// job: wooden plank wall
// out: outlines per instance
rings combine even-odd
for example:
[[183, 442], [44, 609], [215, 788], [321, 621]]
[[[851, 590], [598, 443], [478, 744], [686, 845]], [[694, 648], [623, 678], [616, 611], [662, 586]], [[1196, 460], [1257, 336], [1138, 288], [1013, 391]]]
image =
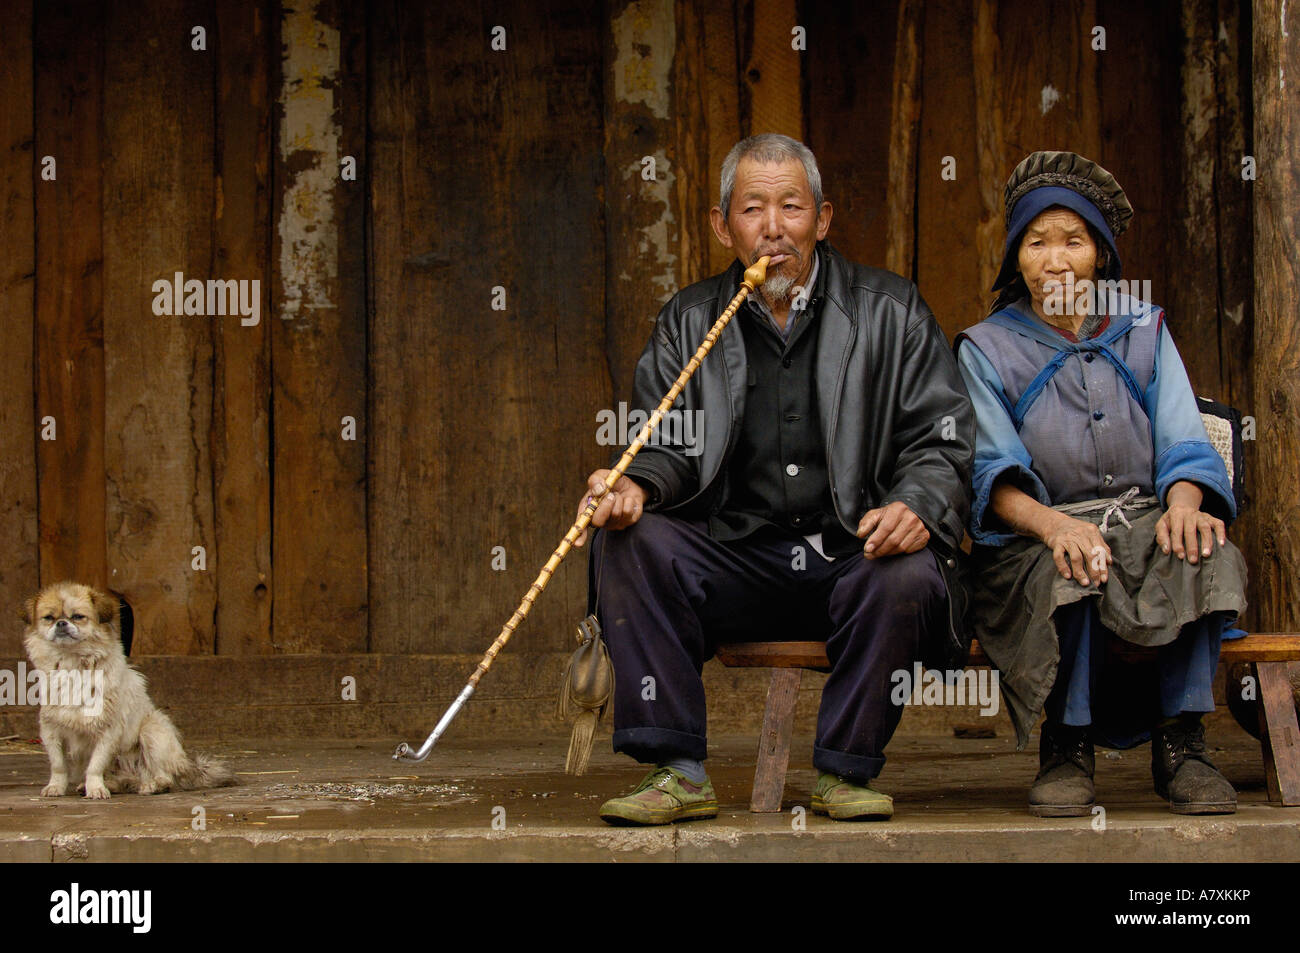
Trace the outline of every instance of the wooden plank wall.
[[[490, 642], [572, 520], [587, 472], [606, 462], [612, 448], [596, 446], [595, 413], [612, 403], [601, 330], [607, 264], [601, 206], [603, 61], [600, 5], [592, 1], [547, 12], [528, 0], [511, 0], [486, 13], [468, 2], [420, 10], [399, 1], [371, 7], [370, 104], [374, 314], [369, 344], [372, 397], [369, 529], [370, 649], [385, 652], [481, 651]], [[581, 553], [560, 573], [527, 623], [529, 650], [555, 649], [571, 644], [573, 626], [586, 610]], [[626, 187], [639, 190], [641, 155], [661, 153], [668, 143], [652, 134], [628, 144], [637, 166]], [[671, 210], [651, 194], [637, 216], [661, 221]], [[642, 320], [657, 307], [654, 287], [636, 288]], [[648, 74], [634, 71], [627, 81], [645, 96]]]
[[[0, 32], [0, 101], [10, 108], [0, 110], [0, 236], [0, 332], [7, 352], [0, 375], [0, 539], [6, 540], [4, 560], [0, 560], [0, 617], [6, 617], [36, 588], [39, 577], [39, 559], [36, 481], [36, 432], [33, 427], [35, 267], [35, 248], [32, 7], [31, 0], [21, 0], [8, 6], [5, 29]], [[0, 655], [20, 653], [21, 633], [15, 625], [0, 626]]]
[[[803, 137], [817, 154], [835, 214], [830, 240], [850, 258], [914, 276], [949, 336], [983, 317], [1002, 244], [1002, 186], [1013, 165], [1035, 148], [1074, 149], [1099, 159], [1125, 184], [1138, 215], [1120, 245], [1128, 277], [1150, 279], [1179, 339], [1215, 344], [1183, 348], [1197, 387], [1251, 409], [1249, 191], [1236, 173], [1249, 144], [1250, 6], [1225, 0], [1162, 0], [1155, 7], [1111, 0], [908, 0], [856, 9], [805, 0], [591, 0], [578, 4], [349, 4], [336, 0], [145, 3], [22, 0], [0, 36], [0, 208], [5, 215], [0, 311], [7, 342], [0, 385], [0, 532], [16, 543], [0, 570], [0, 602], [16, 602], [40, 581], [71, 575], [117, 588], [138, 610], [137, 652], [246, 655], [294, 652], [476, 652], [486, 645], [569, 523], [587, 471], [606, 464], [614, 448], [597, 444], [596, 414], [629, 397], [632, 369], [660, 304], [680, 286], [726, 268], [731, 259], [706, 225], [724, 155], [740, 136], [772, 130]], [[180, 271], [188, 278], [259, 279], [261, 319], [153, 314], [152, 282]], [[528, 650], [564, 649], [586, 602], [581, 552], [559, 575], [529, 623]], [[40, 156], [57, 157], [57, 181], [39, 179]], [[39, 420], [54, 417], [58, 440], [39, 440]], [[193, 27], [206, 28], [206, 50], [192, 48]], [[1094, 27], [1106, 28], [1106, 49], [1092, 49]], [[194, 569], [192, 547], [204, 546], [207, 568]]]
[[[365, 140], [365, 7], [338, 0], [281, 5], [277, 64], [279, 129], [274, 157], [271, 355], [273, 396], [272, 540], [274, 556], [272, 649], [281, 652], [364, 652], [367, 642], [366, 448], [370, 435], [366, 393], [365, 234], [364, 185], [368, 159]], [[353, 156], [360, 173], [355, 181], [341, 179], [341, 161]]]
[[103, 143], [102, 90], [104, 75], [102, 4], [80, 0], [61, 0], [33, 6], [35, 58], [33, 120], [36, 159], [52, 156], [54, 180], [37, 179], [35, 210], [36, 228], [35, 425], [46, 432], [36, 445], [41, 581], [51, 582], [67, 576], [107, 583], [105, 444], [105, 372], [103, 351], [101, 149]]

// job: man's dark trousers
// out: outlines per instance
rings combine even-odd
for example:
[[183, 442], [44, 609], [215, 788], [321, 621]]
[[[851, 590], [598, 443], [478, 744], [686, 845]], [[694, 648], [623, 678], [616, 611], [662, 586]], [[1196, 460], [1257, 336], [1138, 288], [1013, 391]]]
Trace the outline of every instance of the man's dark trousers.
[[863, 783], [878, 775], [884, 763], [884, 749], [901, 717], [902, 707], [891, 702], [894, 671], [910, 671], [927, 639], [947, 630], [946, 590], [933, 555], [929, 550], [868, 560], [858, 553], [827, 561], [801, 537], [770, 527], [739, 541], [719, 542], [708, 536], [706, 523], [648, 512], [626, 530], [597, 530], [592, 541], [590, 571], [597, 612], [616, 673], [614, 749], [650, 764], [680, 757], [702, 760], [706, 757], [706, 702], [700, 670], [719, 642], [825, 640], [832, 671], [823, 689], [814, 754], [815, 768]]

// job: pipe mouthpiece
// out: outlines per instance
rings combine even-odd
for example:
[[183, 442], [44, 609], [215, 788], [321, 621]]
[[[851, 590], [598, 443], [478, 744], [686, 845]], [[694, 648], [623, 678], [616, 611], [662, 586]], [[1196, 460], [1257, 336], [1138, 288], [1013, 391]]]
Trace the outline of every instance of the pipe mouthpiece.
[[750, 286], [751, 290], [762, 284], [765, 280], [766, 272], [770, 259], [770, 256], [763, 256], [753, 265], [744, 272], [744, 283]]

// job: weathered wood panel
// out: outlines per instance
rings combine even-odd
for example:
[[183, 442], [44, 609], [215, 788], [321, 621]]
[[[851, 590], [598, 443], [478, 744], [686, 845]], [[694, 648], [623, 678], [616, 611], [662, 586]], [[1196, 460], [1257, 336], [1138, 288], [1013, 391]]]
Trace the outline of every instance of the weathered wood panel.
[[886, 212], [890, 226], [886, 247], [885, 268], [915, 281], [917, 218], [917, 160], [921, 94], [920, 89], [924, 16], [920, 0], [903, 0], [899, 3], [895, 39], [894, 74], [891, 101], [889, 179]]
[[892, 226], [886, 216], [891, 110], [888, 92], [892, 85], [896, 22], [893, 5], [864, 16], [845, 5], [807, 3], [800, 16], [807, 29], [808, 48], [804, 81], [809, 91], [806, 142], [818, 158], [826, 198], [833, 203], [834, 213], [829, 241], [851, 260], [884, 268], [886, 243]]
[[[366, 452], [369, 430], [365, 376], [366, 332], [364, 248], [365, 102], [363, 26], [357, 18], [367, 8], [330, 0], [281, 7], [279, 117], [274, 173], [276, 184], [272, 338], [274, 483], [273, 488], [273, 645], [278, 652], [340, 652], [365, 650], [367, 634]], [[354, 156], [359, 171], [356, 181], [342, 181], [340, 161]]]
[[949, 338], [983, 318], [988, 302], [987, 286], [981, 286], [976, 237], [982, 210], [972, 51], [973, 14], [969, 0], [947, 0], [925, 4], [922, 58], [920, 130], [916, 178], [916, 272], [919, 289]]
[[51, 417], [57, 439], [39, 440], [36, 446], [41, 578], [50, 583], [66, 576], [97, 584], [119, 584], [108, 577], [106, 551], [103, 311], [102, 306], [101, 173], [103, 69], [103, 5], [92, 2], [50, 2], [35, 6], [35, 157], [53, 156], [57, 178], [35, 187], [36, 245], [36, 423]]
[[1105, 49], [1093, 54], [1098, 58], [1102, 125], [1100, 155], [1095, 158], [1118, 178], [1134, 208], [1134, 218], [1118, 242], [1125, 278], [1151, 282], [1153, 300], [1167, 309], [1173, 328], [1182, 321], [1175, 302], [1170, 300], [1169, 236], [1174, 226], [1169, 184], [1171, 170], [1178, 162], [1178, 85], [1174, 80], [1178, 70], [1177, 50], [1180, 42], [1177, 3], [1163, 2], [1158, 10], [1122, 0], [1098, 0], [1098, 23], [1105, 28]]
[[1253, 9], [1254, 153], [1259, 165], [1254, 191], [1254, 322], [1255, 388], [1254, 411], [1258, 427], [1253, 474], [1255, 502], [1260, 513], [1259, 544], [1251, 566], [1258, 581], [1256, 618], [1261, 628], [1293, 632], [1300, 617], [1300, 486], [1295, 478], [1300, 453], [1300, 276], [1296, 239], [1300, 226], [1300, 48], [1294, 40], [1300, 33], [1296, 11], [1281, 0], [1259, 0]]
[[1005, 181], [1020, 159], [1037, 150], [1070, 150], [1092, 158], [1100, 154], [1100, 125], [1097, 56], [1088, 41], [1097, 20], [1094, 0], [1074, 0], [1046, 5], [1029, 0], [977, 0], [973, 40], [977, 120], [980, 139], [982, 191], [986, 215], [981, 224], [978, 248], [982, 287], [988, 289], [996, 275], [1005, 239], [1003, 193]]
[[677, 41], [673, 75], [674, 111], [679, 173], [675, 193], [680, 239], [678, 257], [679, 284], [683, 286], [727, 269], [735, 256], [717, 240], [709, 223], [709, 209], [719, 202], [721, 164], [740, 136], [735, 17], [732, 5], [703, 5], [687, 0], [676, 0]]
[[679, 138], [687, 124], [674, 114], [674, 59], [678, 44], [674, 0], [632, 0], [610, 4], [604, 32], [604, 115], [605, 317], [606, 354], [616, 400], [631, 400], [633, 368], [648, 339], [658, 308], [680, 288], [679, 252], [682, 237], [699, 234], [684, 219], [692, 214], [676, 196], [694, 196], [698, 180], [698, 150]]
[[214, 402], [212, 452], [215, 522], [217, 603], [215, 652], [230, 655], [271, 653], [272, 573], [270, 435], [270, 231], [269, 202], [271, 143], [270, 72], [274, 64], [275, 9], [270, 0], [240, 0], [216, 5], [217, 150], [214, 266], [217, 277], [259, 281], [259, 321], [250, 325], [241, 320], [214, 322]]
[[1167, 298], [1171, 332], [1179, 348], [1195, 391], [1218, 397], [1223, 376], [1218, 346], [1220, 317], [1219, 301], [1218, 236], [1216, 208], [1216, 167], [1220, 164], [1218, 96], [1216, 90], [1218, 32], [1222, 28], [1217, 20], [1215, 0], [1183, 0], [1179, 11], [1182, 36], [1180, 74], [1181, 90], [1175, 180], [1179, 183], [1172, 202], [1170, 281]]
[[[605, 260], [600, 210], [602, 82], [601, 14], [595, 2], [545, 11], [519, 0], [484, 16], [475, 3], [459, 2], [420, 12], [394, 2], [372, 8], [371, 155], [374, 285], [371, 367], [373, 393], [370, 533], [371, 651], [483, 651], [570, 523], [587, 473], [607, 461], [612, 448], [595, 446], [594, 412], [611, 401], [599, 328]], [[580, 554], [561, 570], [518, 637], [532, 650], [566, 647], [585, 606], [586, 579]], [[634, 290], [645, 315], [652, 316], [658, 291], [645, 286]], [[495, 546], [504, 547], [506, 571], [491, 570]], [[505, 50], [492, 50], [494, 26], [504, 26]]]
[[739, 115], [742, 133], [746, 136], [764, 133], [781, 133], [801, 141], [804, 137], [802, 76], [804, 51], [794, 49], [794, 29], [799, 26], [795, 0], [737, 0], [737, 34], [739, 39], [740, 79]]
[[[105, 470], [108, 483], [108, 552], [110, 584], [124, 593], [135, 610], [135, 652], [142, 654], [207, 654], [213, 650], [215, 590], [210, 433], [212, 414], [212, 327], [240, 318], [155, 313], [155, 280], [172, 282], [176, 273], [204, 282], [212, 276], [213, 154], [213, 22], [204, 3], [151, 0], [141, 4], [112, 3], [106, 10], [104, 80], [104, 223]], [[208, 29], [207, 50], [193, 49], [192, 27]], [[192, 569], [193, 547], [206, 549], [207, 569]]]
[[[0, 538], [6, 541], [5, 559], [0, 563], [0, 613], [18, 605], [38, 587], [39, 563], [36, 480], [36, 422], [32, 416], [34, 385], [35, 244], [33, 96], [33, 25], [31, 0], [18, 0], [7, 7], [4, 31], [0, 31], [0, 138], [0, 252], [0, 330], [5, 346], [0, 352]], [[0, 655], [21, 651], [21, 630], [12, 624], [0, 628]]]

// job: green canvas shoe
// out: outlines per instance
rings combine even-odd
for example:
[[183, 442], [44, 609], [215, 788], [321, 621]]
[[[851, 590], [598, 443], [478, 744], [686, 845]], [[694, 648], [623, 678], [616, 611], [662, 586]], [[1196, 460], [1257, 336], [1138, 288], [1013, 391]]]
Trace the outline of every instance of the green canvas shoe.
[[893, 802], [890, 796], [823, 771], [819, 776], [812, 796], [812, 809], [814, 813], [825, 814], [835, 820], [887, 820], [893, 816]]
[[662, 825], [681, 820], [712, 818], [718, 814], [718, 805], [713, 788], [707, 776], [702, 784], [693, 783], [677, 770], [667, 767], [660, 767], [652, 770], [630, 794], [604, 802], [600, 810], [600, 818], [613, 825]]

